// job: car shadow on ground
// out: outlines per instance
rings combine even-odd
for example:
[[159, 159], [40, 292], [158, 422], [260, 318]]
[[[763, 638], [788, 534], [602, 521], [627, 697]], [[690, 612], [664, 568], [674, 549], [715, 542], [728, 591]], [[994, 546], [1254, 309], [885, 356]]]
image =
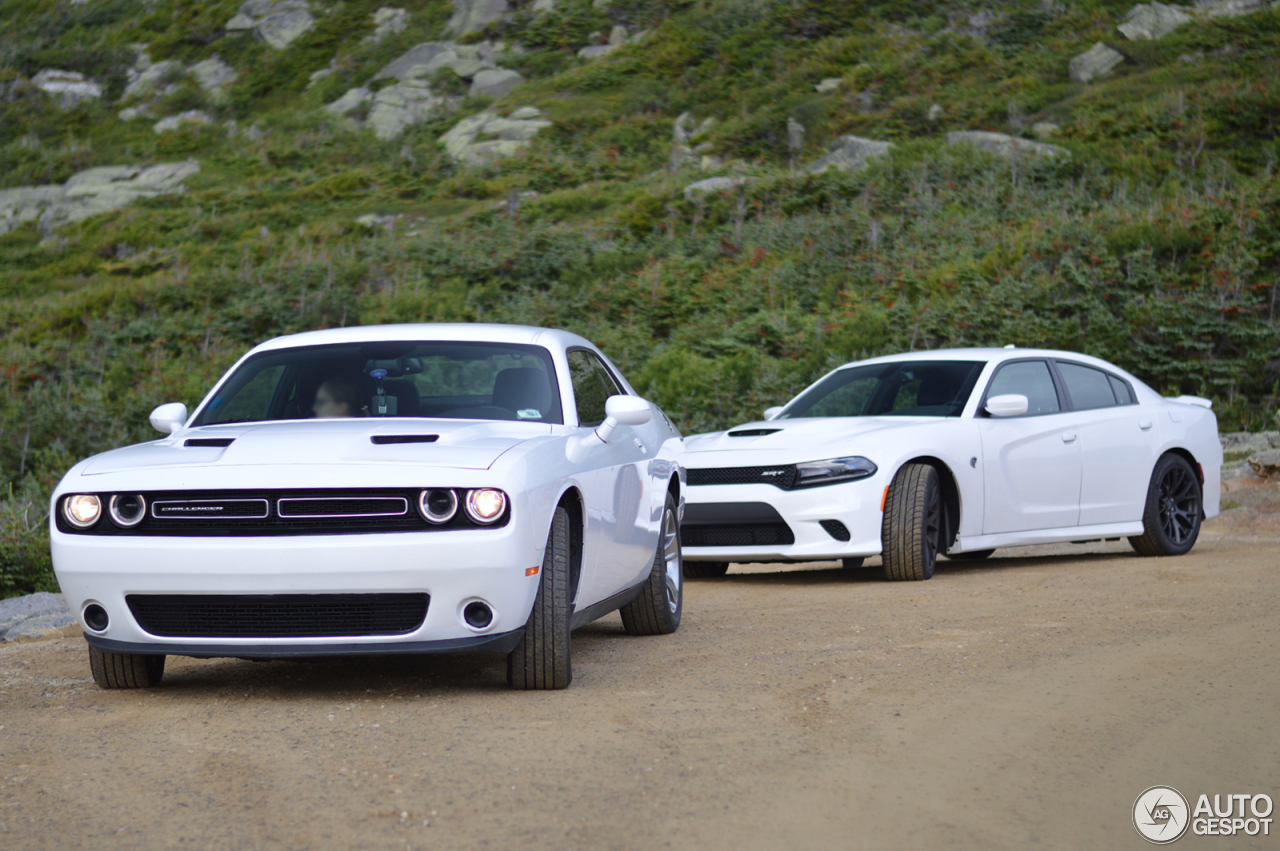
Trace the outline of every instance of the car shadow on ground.
[[[793, 586], [845, 584], [867, 584], [884, 582], [880, 558], [869, 559], [862, 567], [847, 569], [834, 562], [823, 562], [807, 564], [735, 564], [725, 576], [712, 579], [691, 579], [690, 584], [700, 588], [728, 582], [755, 585], [784, 585]], [[1140, 557], [1126, 547], [1126, 551], [1065, 553], [1005, 556], [998, 552], [992, 557], [982, 560], [950, 560], [943, 557], [938, 560], [933, 580], [948, 580], [979, 572], [1043, 569], [1070, 563], [1103, 565], [1131, 561]]]
[[[412, 654], [347, 657], [320, 657], [292, 660], [249, 660], [230, 658], [199, 660], [171, 657], [161, 687], [164, 693], [223, 699], [229, 696], [241, 697], [336, 700], [422, 698], [512, 691], [506, 683], [506, 657], [498, 654], [466, 653], [458, 654]], [[575, 663], [588, 663], [608, 642], [634, 640], [626, 634], [616, 613], [574, 631], [572, 649]]]

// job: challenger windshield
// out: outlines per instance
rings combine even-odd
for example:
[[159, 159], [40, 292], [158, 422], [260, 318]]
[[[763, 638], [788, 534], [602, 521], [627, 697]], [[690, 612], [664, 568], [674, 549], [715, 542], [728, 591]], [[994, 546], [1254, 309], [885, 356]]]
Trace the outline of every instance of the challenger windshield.
[[398, 417], [474, 419], [563, 423], [561, 405], [551, 355], [545, 348], [529, 345], [460, 342], [382, 342], [290, 348], [260, 353], [240, 364], [192, 425], [320, 418]]
[[790, 403], [779, 418], [885, 416], [925, 416], [946, 417], [960, 415], [985, 363], [962, 361], [907, 361], [846, 368], [833, 373]]

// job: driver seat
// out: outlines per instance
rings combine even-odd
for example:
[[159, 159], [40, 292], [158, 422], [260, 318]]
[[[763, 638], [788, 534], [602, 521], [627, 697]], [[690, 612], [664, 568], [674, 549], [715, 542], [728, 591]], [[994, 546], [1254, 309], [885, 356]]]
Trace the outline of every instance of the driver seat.
[[529, 409], [537, 410], [540, 416], [545, 416], [550, 412], [552, 395], [546, 372], [537, 368], [511, 368], [503, 370], [496, 375], [491, 401], [491, 405], [511, 411], [517, 411]]

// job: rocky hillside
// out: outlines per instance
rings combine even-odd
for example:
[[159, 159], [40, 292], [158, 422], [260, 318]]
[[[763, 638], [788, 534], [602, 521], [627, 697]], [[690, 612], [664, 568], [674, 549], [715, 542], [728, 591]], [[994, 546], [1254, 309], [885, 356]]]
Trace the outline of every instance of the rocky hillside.
[[1224, 431], [1275, 428], [1280, 386], [1280, 3], [1252, 0], [1183, 3], [878, 0], [420, 0], [393, 7], [365, 0], [0, 0], [0, 375], [0, 476], [11, 490], [0, 506], [0, 593], [48, 586], [44, 496], [70, 462], [98, 450], [147, 437], [146, 413], [161, 400], [197, 401], [213, 378], [250, 345], [271, 335], [340, 324], [432, 320], [510, 321], [565, 326], [599, 341], [643, 390], [691, 431], [727, 426], [785, 399], [834, 363], [886, 351], [989, 343], [1070, 347], [1117, 361], [1164, 391], [1212, 396]]

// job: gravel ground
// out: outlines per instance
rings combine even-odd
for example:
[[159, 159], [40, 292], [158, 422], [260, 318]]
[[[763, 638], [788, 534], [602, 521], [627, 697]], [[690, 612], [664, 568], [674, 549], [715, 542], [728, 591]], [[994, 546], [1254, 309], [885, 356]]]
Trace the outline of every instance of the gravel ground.
[[[85, 646], [74, 627], [0, 646], [0, 849], [59, 849], [792, 848], [1146, 848], [1130, 823], [1132, 802], [1149, 785], [1170, 784], [1188, 795], [1266, 792], [1280, 802], [1279, 539], [1208, 531], [1191, 555], [1171, 559], [1138, 559], [1124, 543], [1005, 550], [981, 565], [944, 562], [931, 582], [889, 584], [873, 569], [846, 572], [837, 566], [748, 566], [721, 580], [689, 582], [682, 630], [670, 637], [627, 638], [615, 614], [575, 634], [575, 682], [567, 693], [517, 693], [506, 690], [502, 660], [490, 657], [392, 658], [298, 663], [171, 659], [161, 688], [142, 692], [101, 692], [90, 681]], [[1280, 848], [1272, 837], [1182, 838], [1178, 847]]]

